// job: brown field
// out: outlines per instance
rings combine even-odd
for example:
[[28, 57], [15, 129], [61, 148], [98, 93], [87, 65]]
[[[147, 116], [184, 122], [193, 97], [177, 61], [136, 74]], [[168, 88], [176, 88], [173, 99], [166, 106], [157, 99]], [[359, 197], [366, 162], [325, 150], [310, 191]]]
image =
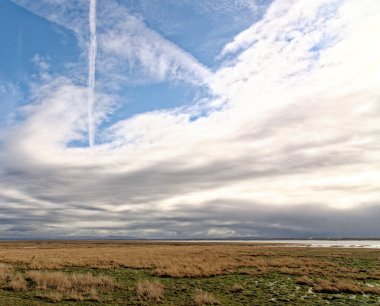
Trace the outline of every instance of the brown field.
[[[113, 300], [112, 291], [117, 296], [124, 288], [133, 290], [137, 303], [163, 303], [175, 293], [187, 292], [185, 287], [178, 288], [178, 283], [185, 281], [191, 287], [195, 280], [209, 282], [218, 277], [225, 277], [226, 294], [243, 295], [251, 284], [249, 280], [259, 282], [277, 276], [292, 280], [292, 285], [307, 289], [315, 294], [347, 294], [380, 296], [380, 250], [370, 249], [284, 247], [272, 244], [179, 243], [104, 241], [19, 241], [16, 242], [0, 242], [0, 291], [18, 293], [30, 298], [29, 291], [34, 298], [52, 302], [67, 301], [92, 301], [97, 304]], [[222, 298], [215, 297], [213, 293], [196, 287], [187, 295], [193, 304], [200, 305], [226, 304]], [[132, 284], [127, 273], [136, 273], [136, 281]]]

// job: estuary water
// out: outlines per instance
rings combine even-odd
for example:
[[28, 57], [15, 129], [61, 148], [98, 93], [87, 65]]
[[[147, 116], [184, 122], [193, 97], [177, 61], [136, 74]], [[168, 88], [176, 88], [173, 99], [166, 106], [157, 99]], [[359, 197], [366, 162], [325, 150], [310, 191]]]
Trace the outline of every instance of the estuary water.
[[348, 248], [380, 248], [380, 240], [174, 240], [176, 241], [170, 240], [173, 242], [183, 242], [210, 243], [208, 242], [217, 243], [247, 243], [270, 244], [281, 244], [284, 246], [295, 247], [325, 247]]
[[275, 243], [285, 243], [283, 244], [294, 246], [294, 245], [298, 246], [315, 247], [330, 247], [353, 248], [380, 248], [380, 240], [286, 240], [282, 241], [280, 240]]

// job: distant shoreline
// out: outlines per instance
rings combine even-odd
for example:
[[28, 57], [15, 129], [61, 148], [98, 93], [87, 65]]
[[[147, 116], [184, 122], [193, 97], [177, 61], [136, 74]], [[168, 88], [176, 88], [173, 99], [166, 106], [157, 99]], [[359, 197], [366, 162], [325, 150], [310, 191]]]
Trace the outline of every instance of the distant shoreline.
[[73, 237], [28, 237], [30, 238], [22, 237], [0, 237], [0, 241], [76, 241], [80, 241], [84, 240], [91, 241], [152, 241], [173, 242], [177, 242], [181, 241], [186, 242], [203, 242], [201, 241], [210, 242], [235, 242], [233, 241], [242, 242], [264, 242], [271, 241], [269, 242], [278, 241], [380, 241], [380, 237], [378, 238], [369, 237], [367, 238], [336, 238], [332, 237], [326, 238], [321, 237], [293, 238], [269, 238], [261, 237], [257, 238], [253, 237], [243, 238], [245, 237], [219, 238], [159, 238], [148, 238], [130, 237], [110, 236], [104, 237], [82, 236], [77, 236]]
[[64, 242], [74, 244], [86, 243], [105, 244], [113, 243], [120, 244], [181, 244], [231, 244], [264, 244], [269, 246], [294, 247], [332, 248], [369, 248], [380, 249], [380, 239], [354, 239], [350, 240], [346, 239], [265, 239], [203, 239], [135, 239], [88, 239], [81, 238], [83, 239], [0, 239], [0, 243], [17, 243], [21, 242], [28, 243], [45, 243]]

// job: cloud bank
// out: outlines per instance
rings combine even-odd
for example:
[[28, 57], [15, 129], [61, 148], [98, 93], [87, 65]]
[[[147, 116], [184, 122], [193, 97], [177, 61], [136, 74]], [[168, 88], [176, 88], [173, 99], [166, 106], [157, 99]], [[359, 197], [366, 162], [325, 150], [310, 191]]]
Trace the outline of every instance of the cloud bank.
[[[184, 82], [194, 87], [207, 87], [208, 91], [201, 104], [142, 113], [101, 128], [101, 123], [109, 117], [111, 106], [125, 102], [104, 87], [99, 88], [95, 116], [101, 140], [97, 146], [87, 147], [74, 145], [86, 138], [87, 111], [85, 87], [66, 75], [45, 78], [35, 85], [33, 102], [19, 110], [24, 117], [1, 134], [0, 170], [0, 230], [7, 236], [122, 235], [140, 237], [167, 237], [171, 238], [249, 236], [283, 237], [328, 236], [377, 236], [380, 230], [378, 219], [380, 215], [380, 73], [380, 44], [377, 38], [380, 25], [380, 3], [376, 1], [321, 1], [310, 3], [303, 1], [273, 1], [262, 19], [235, 37], [220, 50], [218, 67], [205, 67], [193, 56], [146, 25], [141, 17], [130, 14], [127, 8], [110, 1], [108, 7], [99, 7], [99, 78], [104, 78], [106, 86], [119, 86], [145, 78], [150, 82]], [[85, 33], [76, 20], [69, 26], [67, 15], [50, 17], [53, 10], [40, 11], [32, 1], [17, 1], [37, 13], [75, 30], [80, 42]], [[67, 6], [65, 2], [56, 1], [52, 5]]]

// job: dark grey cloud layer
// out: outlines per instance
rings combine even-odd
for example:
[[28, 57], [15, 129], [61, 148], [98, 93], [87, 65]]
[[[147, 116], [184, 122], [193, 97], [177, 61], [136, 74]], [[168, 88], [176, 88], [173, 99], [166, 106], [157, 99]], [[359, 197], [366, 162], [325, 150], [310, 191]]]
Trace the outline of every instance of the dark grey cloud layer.
[[[350, 210], [330, 209], [321, 208], [320, 204], [305, 204], [301, 206], [274, 207], [258, 203], [225, 202], [223, 200], [206, 203], [199, 209], [194, 209], [194, 205], [187, 205], [167, 212], [151, 209], [131, 209], [116, 213], [105, 210], [95, 210], [85, 205], [77, 204], [50, 209], [44, 213], [36, 212], [29, 208], [21, 211], [14, 207], [2, 207], [0, 213], [7, 216], [0, 219], [1, 228], [6, 228], [6, 237], [22, 237], [26, 238], [45, 237], [67, 237], [72, 235], [107, 236], [115, 235], [142, 238], [171, 238], [254, 237], [282, 238], [287, 237], [305, 238], [310, 236], [315, 237], [377, 237], [380, 230], [378, 219], [380, 212], [379, 204], [377, 203]], [[107, 224], [103, 225], [97, 225], [105, 220], [113, 220]], [[71, 229], [70, 224], [77, 229]]]

